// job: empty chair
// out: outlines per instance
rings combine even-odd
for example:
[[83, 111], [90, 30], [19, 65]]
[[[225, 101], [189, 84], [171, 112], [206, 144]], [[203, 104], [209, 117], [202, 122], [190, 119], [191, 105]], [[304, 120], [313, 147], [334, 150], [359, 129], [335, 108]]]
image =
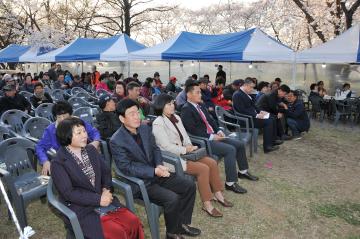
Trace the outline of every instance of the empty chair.
[[76, 109], [75, 109], [73, 113], [73, 116], [76, 116], [82, 119], [86, 122], [94, 126], [95, 121], [96, 119], [96, 115], [98, 112], [99, 111], [95, 108], [87, 107], [81, 107]]
[[12, 134], [8, 127], [7, 127], [0, 125], [0, 142], [4, 141], [5, 140], [14, 136], [13, 134], [12, 136]]
[[47, 119], [54, 123], [55, 119], [52, 113], [52, 108], [54, 104], [52, 103], [41, 103], [35, 110], [35, 116], [38, 117], [42, 117]]
[[74, 87], [70, 90], [72, 91], [70, 92], [72, 96], [74, 96], [80, 92], [86, 92], [83, 88], [79, 87]]
[[55, 102], [57, 101], [61, 101], [65, 99], [64, 96], [64, 91], [60, 89], [56, 89], [52, 91], [51, 96]]
[[36, 172], [33, 167], [32, 160], [36, 157], [34, 149], [36, 143], [24, 138], [11, 138], [5, 140], [0, 143], [0, 163], [2, 166], [0, 172], [7, 189], [8, 189], [10, 198], [13, 203], [21, 228], [27, 227], [26, 207], [32, 200], [39, 199], [46, 194], [47, 181]]
[[24, 124], [22, 131], [22, 136], [23, 136], [35, 142], [38, 142], [42, 136], [44, 131], [51, 123], [48, 119], [40, 117], [31, 117], [33, 118], [29, 118]]
[[71, 97], [68, 101], [72, 106], [74, 110], [81, 107], [87, 107], [98, 108], [98, 106], [92, 104], [81, 98], [75, 97]]
[[103, 89], [98, 89], [100, 90], [96, 90], [96, 95], [98, 98], [102, 95], [104, 94], [111, 95], [111, 93]]
[[80, 92], [75, 95], [74, 96], [78, 98], [81, 98], [87, 101], [88, 102], [96, 102], [97, 100], [97, 98], [92, 96], [87, 92], [86, 91], [82, 91]]
[[14, 109], [4, 112], [1, 116], [0, 121], [4, 124], [8, 126], [13, 132], [17, 134], [21, 134], [22, 130], [24, 124], [27, 119], [31, 118], [31, 116], [22, 111]]
[[19, 94], [22, 95], [30, 102], [30, 98], [34, 95], [33, 94], [27, 91], [20, 91]]

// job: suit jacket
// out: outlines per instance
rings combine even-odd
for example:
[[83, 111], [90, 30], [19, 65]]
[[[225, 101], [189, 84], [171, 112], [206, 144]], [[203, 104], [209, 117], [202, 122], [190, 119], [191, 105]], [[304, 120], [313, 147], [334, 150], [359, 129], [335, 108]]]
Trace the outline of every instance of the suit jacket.
[[262, 110], [270, 113], [274, 115], [277, 115], [279, 112], [279, 100], [277, 90], [274, 91], [268, 94], [266, 94], [259, 98], [256, 104], [257, 108], [260, 110]]
[[[176, 124], [180, 132], [183, 137], [183, 143], [181, 140], [177, 130], [171, 121], [165, 116], [160, 116], [156, 118], [152, 125], [152, 131], [155, 137], [156, 143], [161, 150], [170, 152], [179, 156], [186, 153], [186, 145], [192, 145], [191, 141], [185, 129], [180, 117], [178, 115], [174, 115], [178, 121]], [[186, 169], [186, 163], [183, 159], [181, 161], [184, 172]]]
[[110, 141], [110, 147], [112, 154], [112, 156], [119, 170], [123, 172], [124, 174], [135, 177], [140, 178], [144, 181], [145, 185], [149, 185], [155, 178], [155, 168], [159, 165], [163, 165], [163, 160], [160, 149], [156, 144], [155, 139], [153, 135], [149, 126], [145, 125], [141, 125], [137, 130], [141, 138], [143, 144], [144, 152], [141, 148], [135, 141], [133, 137], [124, 126], [117, 130], [111, 138]]
[[236, 112], [247, 115], [251, 116], [254, 118], [256, 118], [256, 116], [259, 112], [255, 105], [255, 103], [253, 99], [248, 95], [240, 89], [233, 95], [233, 108]]
[[[193, 135], [201, 137], [209, 138], [211, 136], [207, 132], [206, 126], [201, 117], [199, 112], [198, 111], [191, 103], [187, 102], [182, 108], [181, 111], [181, 118], [184, 126], [187, 132], [191, 132]], [[214, 133], [218, 133], [219, 129], [217, 124], [207, 111], [204, 106], [200, 105], [200, 107], [206, 118], [209, 124], [210, 124], [214, 131]]]
[[[69, 152], [63, 147], [58, 150], [56, 158], [51, 163], [51, 174], [55, 186], [59, 193], [60, 200], [73, 211], [74, 211], [78, 218], [83, 232], [86, 238], [96, 239], [103, 238], [103, 233], [100, 221], [100, 217], [94, 210], [95, 208], [100, 206], [100, 201], [102, 192], [102, 188], [106, 188], [110, 189], [112, 185], [112, 181], [110, 169], [105, 164], [101, 156], [92, 145], [87, 145], [86, 148], [89, 158], [95, 173], [95, 186], [92, 185], [86, 175], [82, 171], [75, 160]], [[119, 202], [115, 197], [114, 199], [112, 205], [120, 206]], [[66, 219], [64, 223], [70, 223]]]

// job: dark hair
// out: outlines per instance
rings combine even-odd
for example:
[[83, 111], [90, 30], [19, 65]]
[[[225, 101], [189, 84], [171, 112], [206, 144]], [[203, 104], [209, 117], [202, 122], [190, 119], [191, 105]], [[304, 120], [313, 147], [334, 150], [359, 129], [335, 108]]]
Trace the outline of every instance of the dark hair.
[[108, 74], [104, 73], [105, 74], [101, 74], [99, 80], [101, 81], [108, 77]]
[[193, 91], [193, 90], [195, 86], [199, 86], [200, 85], [196, 82], [192, 82], [186, 85], [185, 86], [185, 93], [187, 93]]
[[64, 101], [60, 101], [56, 103], [55, 103], [52, 109], [52, 113], [55, 118], [56, 118], [56, 116], [68, 113], [68, 114], [72, 115], [73, 111], [73, 109], [71, 105], [68, 102]]
[[151, 88], [151, 85], [153, 81], [153, 78], [149, 77], [147, 77], [145, 81], [144, 86], [148, 88]]
[[[121, 81], [117, 81], [116, 84], [117, 85], [122, 85], [124, 90], [124, 95], [126, 95], [126, 87], [125, 83]], [[116, 85], [114, 88], [114, 93], [116, 89]]]
[[123, 99], [117, 103], [116, 108], [116, 112], [118, 116], [120, 115], [124, 117], [125, 115], [126, 110], [134, 106], [138, 106], [136, 107], [139, 108], [138, 103], [136, 101], [129, 99]]
[[274, 79], [274, 81], [281, 82], [281, 79], [278, 77]]
[[324, 85], [324, 82], [322, 81], [318, 81], [317, 83], [318, 87], [320, 85]]
[[140, 85], [138, 83], [134, 82], [131, 82], [127, 84], [126, 89], [127, 93], [129, 90], [135, 89], [133, 88], [139, 87], [140, 89]]
[[291, 93], [296, 97], [298, 97], [299, 94], [298, 91], [292, 90], [291, 89], [289, 93]]
[[247, 85], [250, 84], [255, 84], [254, 80], [250, 77], [246, 77], [244, 81], [244, 85], [247, 84]]
[[154, 111], [155, 115], [159, 116], [163, 114], [163, 110], [166, 104], [170, 103], [173, 99], [174, 100], [170, 95], [163, 93], [161, 93], [161, 94], [157, 96], [155, 102], [154, 100], [153, 108], [154, 106]]
[[317, 85], [316, 83], [312, 83], [310, 86], [310, 90], [314, 90]]
[[40, 82], [38, 82], [34, 84], [34, 90], [35, 88], [40, 86], [40, 87], [44, 88], [44, 85]]
[[198, 79], [198, 78], [197, 74], [192, 74], [192, 78], [196, 80]]
[[210, 78], [208, 74], [204, 74], [205, 75], [202, 77], [207, 78], [209, 79]]
[[280, 86], [279, 89], [287, 93], [291, 92], [290, 91], [290, 90], [289, 86], [288, 86], [284, 84]]
[[75, 117], [70, 117], [60, 122], [58, 126], [57, 125], [56, 134], [57, 140], [61, 146], [66, 146], [70, 145], [72, 141], [73, 129], [76, 126], [81, 126], [85, 127], [85, 125], [83, 121], [79, 118]]
[[53, 67], [55, 65], [56, 67], [56, 63], [51, 63], [51, 67]]
[[138, 75], [139, 74], [135, 73], [134, 72], [133, 77], [138, 77]]
[[258, 85], [257, 90], [260, 91], [265, 87], [269, 87], [270, 82], [269, 84], [269, 82], [261, 81]]
[[223, 68], [223, 66], [222, 65], [218, 65], [218, 67]]
[[348, 86], [350, 89], [350, 84], [348, 83], [344, 83], [343, 85], [343, 89], [344, 88]]

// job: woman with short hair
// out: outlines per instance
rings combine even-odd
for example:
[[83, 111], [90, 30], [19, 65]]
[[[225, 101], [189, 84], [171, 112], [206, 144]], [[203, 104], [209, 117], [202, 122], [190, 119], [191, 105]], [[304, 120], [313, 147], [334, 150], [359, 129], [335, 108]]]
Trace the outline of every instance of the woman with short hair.
[[[61, 146], [57, 153], [56, 159], [54, 159], [51, 165], [52, 177], [55, 186], [59, 193], [60, 200], [76, 214], [85, 238], [94, 239], [107, 238], [105, 239], [125, 238], [140, 239], [144, 238], [141, 221], [127, 209], [121, 205], [118, 199], [114, 197], [111, 191], [112, 184], [111, 171], [105, 164], [103, 159], [94, 146], [87, 144], [88, 138], [84, 122], [78, 118], [74, 117], [70, 117], [62, 121], [58, 126], [56, 132], [56, 136]], [[105, 210], [105, 215], [102, 215], [97, 212], [98, 207], [106, 207], [110, 210]], [[68, 220], [64, 220], [69, 231], [71, 227]]]

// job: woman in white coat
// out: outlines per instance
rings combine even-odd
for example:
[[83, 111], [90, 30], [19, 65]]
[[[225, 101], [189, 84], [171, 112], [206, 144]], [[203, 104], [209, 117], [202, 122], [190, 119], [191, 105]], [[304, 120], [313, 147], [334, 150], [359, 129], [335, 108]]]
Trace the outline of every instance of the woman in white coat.
[[[175, 114], [175, 107], [173, 98], [166, 94], [160, 94], [157, 98], [154, 104], [155, 112], [158, 116], [152, 125], [156, 143], [161, 150], [173, 153], [181, 157], [183, 155], [191, 152], [197, 149], [197, 146], [193, 146], [187, 133], [183, 125], [180, 117]], [[225, 199], [222, 193], [224, 186], [220, 178], [219, 169], [216, 161], [209, 157], [204, 157], [196, 161], [191, 161], [184, 158], [181, 159], [181, 163], [184, 171], [189, 174], [197, 177], [198, 187], [203, 204], [202, 209], [208, 213], [211, 217], [222, 217], [222, 213], [212, 205], [211, 201], [216, 201], [225, 207], [233, 207], [233, 204]]]

